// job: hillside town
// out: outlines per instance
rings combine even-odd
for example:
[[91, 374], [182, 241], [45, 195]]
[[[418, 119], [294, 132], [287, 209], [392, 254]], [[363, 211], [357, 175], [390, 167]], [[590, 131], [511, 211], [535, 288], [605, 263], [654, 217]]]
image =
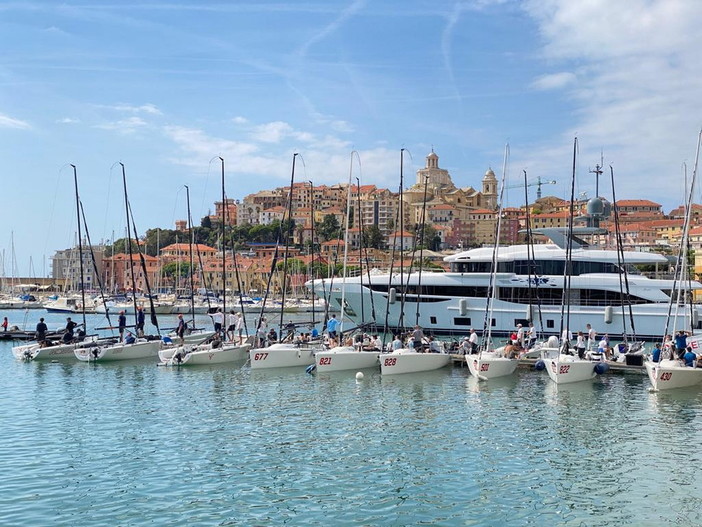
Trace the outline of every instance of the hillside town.
[[[444, 256], [469, 248], [494, 245], [498, 212], [499, 181], [493, 170], [488, 168], [478, 186], [456, 187], [447, 169], [439, 167], [439, 157], [433, 150], [426, 157], [426, 165], [417, 171], [415, 182], [401, 193], [371, 185], [315, 185], [310, 181], [253, 193], [240, 200], [228, 199], [214, 203], [214, 213], [202, 218], [201, 225], [194, 228], [194, 244], [189, 242], [189, 227], [186, 220], [177, 220], [173, 229], [150, 229], [139, 242], [151, 288], [161, 291], [174, 291], [187, 288], [186, 278], [192, 261], [195, 286], [217, 292], [224, 290], [223, 276], [228, 276], [227, 290], [262, 292], [266, 288], [276, 247], [276, 231], [290, 218], [284, 229], [289, 235], [288, 287], [299, 290], [309, 277], [338, 273], [344, 256], [350, 269], [422, 266], [445, 271]], [[684, 220], [684, 207], [678, 207], [665, 214], [660, 204], [644, 199], [621, 199], [613, 205], [605, 198], [600, 197], [607, 210], [617, 211], [622, 242], [626, 249], [673, 254], [681, 238]], [[571, 202], [552, 196], [542, 196], [542, 190], [554, 182], [537, 178], [526, 182], [527, 187], [536, 187], [536, 199], [527, 206], [503, 208], [500, 229], [500, 245], [524, 243], [527, 220], [531, 229], [567, 226]], [[138, 265], [133, 284], [129, 262], [140, 257], [127, 254], [123, 239], [110, 246], [102, 245], [83, 250], [83, 282], [87, 289], [96, 289], [100, 282], [109, 292], [146, 291], [145, 276]], [[52, 276], [40, 282], [54, 290], [77, 290], [81, 287], [77, 246], [55, 252], [52, 261]], [[602, 248], [615, 248], [613, 213], [600, 224], [609, 234], [592, 236], [589, 243]], [[694, 205], [693, 224], [690, 234], [692, 249], [702, 248], [701, 205]], [[573, 205], [577, 216], [587, 216], [587, 198], [583, 196]], [[226, 254], [223, 259], [220, 234], [223, 221], [227, 230]], [[702, 261], [696, 262], [695, 269], [702, 273]], [[534, 243], [547, 242], [537, 236]], [[524, 192], [524, 184], [514, 186]], [[279, 281], [273, 280], [274, 291]]]

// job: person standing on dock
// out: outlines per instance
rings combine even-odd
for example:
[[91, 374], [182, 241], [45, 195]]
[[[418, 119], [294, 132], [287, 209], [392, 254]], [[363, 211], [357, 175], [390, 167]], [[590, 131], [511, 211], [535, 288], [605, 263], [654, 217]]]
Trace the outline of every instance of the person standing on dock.
[[44, 321], [44, 318], [40, 318], [39, 322], [36, 326], [36, 333], [35, 338], [40, 345], [44, 343], [46, 339], [46, 333], [48, 328]]
[[138, 306], [137, 309], [136, 328], [137, 336], [142, 337], [144, 334], [145, 315], [142, 306]]
[[8, 318], [6, 317], [3, 318], [2, 327], [4, 332], [6, 332], [8, 328]]
[[124, 341], [124, 334], [126, 327], [126, 318], [125, 311], [123, 310], [119, 312], [118, 323], [118, 327], [120, 343]]
[[594, 346], [596, 341], [597, 335], [596, 331], [592, 327], [590, 323], [586, 324], [587, 336], [587, 351], [591, 351]]

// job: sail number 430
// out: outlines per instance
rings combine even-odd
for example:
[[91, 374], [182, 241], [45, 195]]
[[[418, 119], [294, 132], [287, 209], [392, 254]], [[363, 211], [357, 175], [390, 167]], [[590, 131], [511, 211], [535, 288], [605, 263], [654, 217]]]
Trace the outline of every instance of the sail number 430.
[[663, 381], [667, 381], [671, 379], [672, 377], [672, 372], [663, 372], [662, 374], [661, 372], [660, 380]]

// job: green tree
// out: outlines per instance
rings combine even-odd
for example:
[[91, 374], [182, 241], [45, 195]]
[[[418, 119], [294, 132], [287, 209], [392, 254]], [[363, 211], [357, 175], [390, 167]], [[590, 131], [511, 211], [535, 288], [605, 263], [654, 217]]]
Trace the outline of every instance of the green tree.
[[363, 245], [369, 248], [382, 249], [384, 246], [384, 238], [381, 231], [377, 225], [371, 225], [363, 228]]
[[190, 272], [190, 266], [189, 262], [171, 262], [162, 266], [162, 273], [164, 277], [170, 278], [174, 278], [178, 276], [182, 278], [189, 276]]
[[335, 215], [329, 214], [324, 216], [323, 221], [317, 226], [317, 230], [319, 237], [322, 241], [328, 241], [334, 239], [338, 239], [341, 234], [339, 221]]

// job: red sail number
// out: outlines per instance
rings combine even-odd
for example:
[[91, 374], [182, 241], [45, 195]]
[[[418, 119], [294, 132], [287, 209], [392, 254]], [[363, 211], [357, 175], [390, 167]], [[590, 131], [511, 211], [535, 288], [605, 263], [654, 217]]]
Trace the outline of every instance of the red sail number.
[[264, 360], [267, 358], [268, 354], [268, 352], [261, 352], [259, 353], [255, 353], [254, 356], [254, 361], [263, 360]]
[[320, 365], [331, 365], [332, 359], [331, 357], [320, 357], [319, 364]]
[[397, 359], [393, 357], [389, 358], [386, 358], [384, 361], [384, 366], [392, 366], [396, 365], [396, 363]]
[[663, 381], [667, 381], [671, 379], [672, 377], [672, 372], [663, 372], [660, 377], [660, 380]]

